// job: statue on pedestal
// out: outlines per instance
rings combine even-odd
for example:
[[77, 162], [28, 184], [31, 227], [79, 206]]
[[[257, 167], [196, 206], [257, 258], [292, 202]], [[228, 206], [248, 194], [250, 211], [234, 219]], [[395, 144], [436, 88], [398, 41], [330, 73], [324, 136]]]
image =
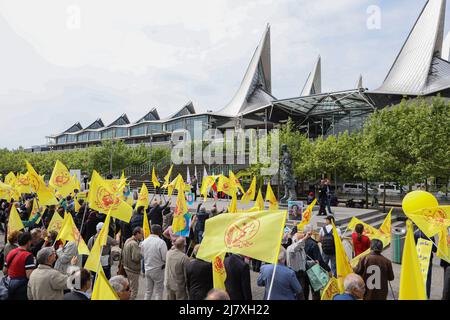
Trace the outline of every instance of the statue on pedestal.
[[292, 166], [292, 158], [286, 144], [283, 144], [281, 148], [282, 151], [281, 168], [280, 172], [281, 180], [285, 190], [284, 195], [280, 200], [281, 203], [285, 203], [288, 201], [293, 201], [297, 200], [297, 197], [295, 187], [295, 179]]

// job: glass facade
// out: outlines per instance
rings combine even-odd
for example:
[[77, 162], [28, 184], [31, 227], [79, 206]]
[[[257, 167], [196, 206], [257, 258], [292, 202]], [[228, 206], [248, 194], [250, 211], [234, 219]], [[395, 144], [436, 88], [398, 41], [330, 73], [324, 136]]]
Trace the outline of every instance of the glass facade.
[[100, 138], [100, 132], [89, 132], [89, 141], [99, 140]]
[[128, 128], [115, 128], [115, 137], [127, 137], [128, 135]]
[[131, 136], [142, 136], [146, 134], [146, 126], [144, 123], [143, 125], [139, 125], [131, 128], [130, 132]]
[[116, 129], [112, 128], [110, 129], [108, 129], [104, 131], [102, 131], [101, 136], [102, 139], [110, 139], [114, 138], [114, 130]]
[[66, 135], [62, 135], [64, 136], [57, 137], [56, 142], [56, 144], [62, 144], [66, 143]]
[[78, 135], [78, 141], [80, 142], [84, 142], [88, 141], [88, 139], [89, 133], [87, 132], [85, 132]]

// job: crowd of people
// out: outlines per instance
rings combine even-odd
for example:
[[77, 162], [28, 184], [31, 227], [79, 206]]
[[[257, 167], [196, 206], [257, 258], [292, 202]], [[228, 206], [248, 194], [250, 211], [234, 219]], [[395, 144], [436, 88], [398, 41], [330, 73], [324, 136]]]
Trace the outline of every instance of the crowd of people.
[[[225, 290], [213, 289], [213, 275], [211, 263], [197, 258], [197, 253], [202, 244], [206, 220], [224, 212], [218, 210], [216, 204], [208, 211], [201, 202], [193, 216], [189, 237], [179, 236], [172, 231], [173, 209], [170, 200], [162, 202], [163, 196], [158, 200], [153, 198], [147, 208], [133, 206], [133, 215], [128, 223], [118, 219], [111, 221], [106, 243], [103, 247], [100, 261], [105, 275], [118, 297], [123, 300], [133, 300], [138, 298], [140, 284], [144, 283], [144, 300], [216, 300], [252, 300], [251, 270], [258, 272], [256, 285], [265, 288], [264, 299], [268, 298], [282, 300], [320, 300], [320, 291], [313, 285], [307, 271], [316, 264], [331, 276], [337, 277], [335, 246], [332, 229], [334, 218], [331, 214], [325, 218], [325, 226], [319, 229], [318, 238], [312, 235], [317, 232], [310, 223], [300, 230], [295, 226], [285, 233], [277, 264], [268, 264], [237, 254], [227, 254], [224, 260], [226, 275]], [[7, 281], [7, 300], [89, 300], [96, 280], [96, 273], [83, 268], [87, 256], [78, 254], [77, 243], [73, 241], [62, 242], [57, 239], [57, 230], [48, 231], [49, 224], [54, 214], [59, 214], [62, 219], [65, 212], [70, 213], [83, 239], [90, 250], [104, 225], [106, 215], [91, 209], [81, 199], [77, 200], [82, 207], [75, 211], [74, 199], [70, 196], [61, 200], [59, 206], [51, 206], [32, 214], [33, 196], [14, 202], [0, 201], [1, 228], [5, 234], [5, 244], [2, 251], [3, 281]], [[352, 274], [347, 276], [344, 283], [346, 293], [334, 296], [334, 300], [386, 300], [389, 294], [389, 282], [395, 280], [391, 261], [382, 254], [384, 244], [378, 239], [370, 239], [364, 235], [364, 226], [358, 223], [352, 235], [352, 241], [355, 256], [369, 249], [371, 253], [360, 259]], [[7, 233], [8, 216], [12, 206], [15, 206], [26, 229]], [[381, 269], [380, 285], [373, 287], [366, 284], [372, 273], [373, 265]], [[444, 262], [445, 274], [443, 299], [449, 299], [448, 263]], [[151, 234], [144, 239], [144, 214], [148, 218]], [[430, 296], [431, 268], [426, 292]], [[116, 272], [112, 268], [116, 260], [119, 264]], [[337, 229], [338, 235], [342, 237], [341, 231]]]

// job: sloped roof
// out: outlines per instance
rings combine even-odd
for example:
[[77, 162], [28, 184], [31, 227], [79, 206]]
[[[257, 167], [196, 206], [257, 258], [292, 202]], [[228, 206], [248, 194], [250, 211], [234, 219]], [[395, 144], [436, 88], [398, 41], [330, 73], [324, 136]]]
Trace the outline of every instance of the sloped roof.
[[300, 96], [306, 96], [323, 93], [321, 91], [321, 59], [320, 55], [319, 55], [313, 69], [309, 74], [301, 93]]
[[157, 108], [152, 108], [149, 112], [137, 121], [134, 123], [139, 123], [145, 121], [160, 120], [159, 114], [158, 113], [156, 109]]
[[110, 124], [109, 123], [108, 127], [119, 125], [125, 125], [130, 124], [130, 122], [126, 114], [122, 114], [122, 115]]
[[271, 94], [271, 65], [270, 42], [270, 27], [268, 24], [260, 42], [250, 62], [239, 88], [229, 103], [223, 108], [216, 113], [220, 115], [231, 116], [233, 117], [248, 110], [260, 107], [271, 103], [274, 98]]
[[445, 38], [443, 42], [442, 52], [441, 57], [443, 59], [449, 61], [450, 57], [450, 31]]
[[[382, 85], [374, 92], [415, 95], [421, 95], [432, 92], [432, 87], [436, 88], [437, 81], [442, 86], [443, 79], [432, 78], [432, 73], [433, 63], [438, 64], [441, 71], [436, 73], [435, 76], [440, 76], [445, 68], [444, 64], [434, 59], [441, 56], [444, 26], [446, 0], [428, 0], [424, 7], [393, 64]], [[447, 86], [450, 86], [450, 82], [447, 82]]]
[[73, 124], [71, 127], [64, 131], [64, 133], [71, 133], [79, 131], [83, 129], [83, 128], [80, 123], [81, 122], [76, 122], [78, 123]]
[[193, 103], [190, 101], [185, 105], [178, 111], [169, 117], [168, 119], [171, 119], [186, 115], [195, 114], [196, 112], [194, 108]]
[[363, 84], [363, 78], [361, 74], [358, 79], [358, 81], [356, 87], [358, 89], [364, 89]]
[[97, 119], [87, 127], [85, 128], [86, 130], [89, 129], [98, 129], [104, 127], [104, 124], [102, 120], [100, 119], [102, 118], [99, 118]]

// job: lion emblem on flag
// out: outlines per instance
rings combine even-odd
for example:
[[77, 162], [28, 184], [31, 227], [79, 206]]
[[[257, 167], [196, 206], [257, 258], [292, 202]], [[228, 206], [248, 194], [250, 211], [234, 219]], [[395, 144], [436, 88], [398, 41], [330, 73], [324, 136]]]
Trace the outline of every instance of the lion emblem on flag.
[[214, 271], [222, 275], [225, 273], [225, 270], [223, 262], [220, 256], [216, 256], [214, 260], [213, 267], [214, 265]]
[[243, 217], [232, 224], [228, 228], [225, 233], [224, 240], [225, 244], [229, 249], [234, 248], [241, 248], [248, 247], [253, 245], [253, 239], [259, 230], [260, 226], [260, 223], [258, 219], [251, 217]]
[[58, 172], [58, 173], [53, 180], [53, 183], [59, 187], [61, 187], [67, 184], [70, 180], [70, 176], [67, 172], [61, 171], [63, 172]]
[[98, 206], [103, 209], [108, 210], [111, 208], [113, 210], [118, 207], [120, 203], [120, 198], [116, 197], [105, 188], [103, 187], [99, 187], [97, 191], [96, 197], [96, 201]]

